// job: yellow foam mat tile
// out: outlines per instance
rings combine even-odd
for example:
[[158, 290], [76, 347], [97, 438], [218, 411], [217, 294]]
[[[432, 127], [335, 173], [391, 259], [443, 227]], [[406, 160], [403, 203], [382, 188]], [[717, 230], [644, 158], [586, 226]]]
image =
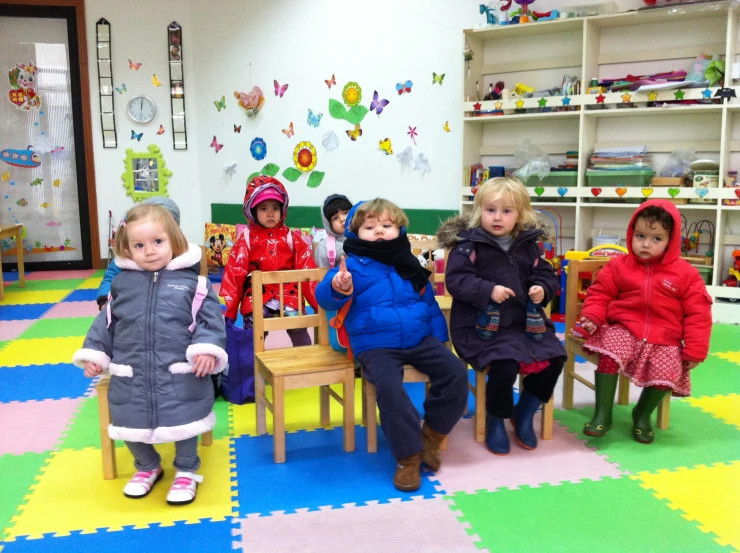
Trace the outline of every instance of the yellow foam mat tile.
[[85, 337], [78, 337], [24, 339], [14, 340], [6, 345], [0, 352], [0, 366], [33, 365], [71, 363], [74, 352], [81, 348]]
[[713, 354], [721, 358], [735, 363], [740, 365], [740, 352], [724, 352], [720, 353]]
[[709, 466], [699, 465], [691, 469], [680, 468], [675, 471], [658, 471], [658, 473], [640, 473], [632, 478], [641, 482], [641, 486], [652, 491], [657, 498], [665, 500], [670, 508], [683, 511], [682, 517], [695, 522], [701, 531], [716, 534], [715, 540], [721, 545], [734, 547], [740, 551], [740, 527], [737, 523], [738, 503], [740, 496], [740, 461], [736, 461], [731, 464], [716, 464]]
[[687, 398], [686, 401], [692, 405], [740, 429], [740, 395], [736, 394], [727, 394], [729, 395], [707, 396], [696, 398]]
[[171, 526], [177, 521], [195, 523], [202, 519], [222, 520], [237, 513], [236, 502], [232, 498], [231, 466], [229, 438], [214, 440], [212, 446], [198, 448], [203, 464], [198, 472], [204, 476], [204, 482], [198, 486], [197, 500], [190, 505], [173, 507], [166, 504], [166, 495], [176, 472], [172, 465], [174, 457], [174, 444], [155, 445], [162, 456], [165, 475], [148, 496], [137, 500], [126, 498], [121, 490], [134, 473], [133, 459], [126, 447], [117, 449], [118, 477], [114, 480], [103, 480], [101, 450], [92, 448], [78, 451], [66, 450], [54, 453], [26, 498], [27, 502], [12, 520], [5, 539], [12, 542], [16, 537], [25, 535], [39, 539], [43, 533], [54, 533], [58, 536], [67, 535], [74, 530], [80, 530], [84, 533], [92, 533], [99, 529], [120, 530], [126, 525], [132, 525], [136, 528], [144, 528], [153, 523]]
[[39, 291], [6, 291], [3, 303], [5, 305], [39, 304], [50, 303], [58, 303], [70, 294], [71, 290], [41, 290]]
[[[320, 428], [319, 387], [312, 387], [285, 391], [285, 408], [286, 432], [292, 432]], [[256, 428], [256, 409], [254, 403], [242, 405], [230, 405], [231, 429], [231, 435], [235, 437], [243, 435], [257, 435]], [[342, 407], [332, 398], [330, 404], [330, 420], [331, 426], [342, 426]], [[356, 380], [355, 393], [355, 423], [360, 425], [362, 416], [361, 391], [360, 380]], [[273, 415], [267, 410], [267, 429], [270, 434], [273, 429]], [[342, 385], [335, 385], [331, 387], [341, 396]], [[270, 386], [267, 386], [267, 397], [272, 400], [272, 392]]]
[[102, 277], [94, 277], [84, 280], [76, 289], [95, 289], [99, 288], [100, 284], [102, 281]]

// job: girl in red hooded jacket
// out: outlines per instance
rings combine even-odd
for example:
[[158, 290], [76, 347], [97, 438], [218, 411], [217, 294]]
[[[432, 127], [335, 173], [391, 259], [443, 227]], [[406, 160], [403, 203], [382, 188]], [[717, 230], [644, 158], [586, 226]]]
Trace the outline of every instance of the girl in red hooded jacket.
[[[241, 312], [245, 319], [245, 326], [251, 326], [251, 315], [253, 310], [251, 276], [253, 270], [270, 271], [316, 268], [310, 248], [302, 238], [299, 229], [290, 230], [284, 223], [288, 208], [288, 195], [284, 187], [277, 179], [267, 176], [257, 176], [249, 182], [244, 198], [243, 211], [249, 223], [246, 231], [239, 236], [230, 253], [219, 294], [224, 300], [226, 307], [225, 317], [234, 322], [241, 303]], [[279, 285], [264, 285], [263, 296], [266, 317], [273, 317], [280, 310]], [[297, 283], [284, 284], [284, 297], [285, 315], [297, 312], [304, 307], [298, 305]], [[292, 329], [287, 331], [294, 346], [311, 345], [308, 329]], [[317, 308], [313, 286], [303, 282], [302, 294], [312, 307]]]
[[612, 258], [597, 275], [594, 283], [589, 287], [582, 311], [581, 326], [590, 336], [584, 346], [585, 350], [601, 354], [595, 377], [596, 402], [594, 418], [584, 426], [584, 434], [597, 437], [604, 436], [612, 426], [612, 411], [619, 372], [644, 389], [632, 413], [634, 439], [647, 445], [655, 439], [650, 416], [668, 392], [676, 396], [689, 396], [691, 391], [689, 372], [707, 357], [711, 328], [711, 299], [697, 270], [681, 258], [681, 219], [676, 206], [664, 200], [651, 200], [641, 205], [632, 216], [627, 233], [628, 255]]

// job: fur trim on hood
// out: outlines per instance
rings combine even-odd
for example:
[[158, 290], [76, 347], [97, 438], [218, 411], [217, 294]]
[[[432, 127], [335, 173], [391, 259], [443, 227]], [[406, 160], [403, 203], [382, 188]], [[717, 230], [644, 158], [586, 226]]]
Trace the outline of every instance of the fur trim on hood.
[[462, 232], [469, 229], [470, 216], [456, 215], [443, 222], [438, 229], [436, 235], [438, 241], [439, 247], [448, 250], [453, 249], [461, 240], [458, 235]]

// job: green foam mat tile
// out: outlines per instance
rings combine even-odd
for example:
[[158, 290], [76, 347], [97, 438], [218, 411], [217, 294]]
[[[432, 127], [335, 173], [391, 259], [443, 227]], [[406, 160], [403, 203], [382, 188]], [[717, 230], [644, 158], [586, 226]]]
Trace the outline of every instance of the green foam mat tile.
[[2, 350], [4, 346], [10, 343], [10, 341], [0, 341], [0, 350]]
[[60, 290], [74, 290], [87, 279], [78, 279], [40, 280], [26, 280], [26, 288], [21, 288], [16, 283], [11, 287], [8, 288], [13, 291], [37, 291]]
[[710, 345], [710, 353], [714, 353], [732, 351], [738, 350], [738, 340], [740, 337], [740, 325], [724, 324], [713, 324]]
[[24, 503], [24, 498], [29, 492], [29, 488], [34, 482], [50, 453], [46, 453], [26, 453], [22, 455], [13, 455], [7, 454], [0, 457], [0, 540], [4, 536], [6, 528], [10, 525], [11, 518], [16, 515], [20, 505]]
[[216, 399], [214, 406], [214, 411], [216, 415], [216, 424], [213, 430], [214, 439], [220, 439], [229, 437], [229, 404], [222, 396]]
[[593, 417], [593, 407], [569, 410], [555, 410], [555, 418], [574, 432], [590, 446], [608, 457], [610, 461], [618, 464], [622, 469], [635, 473], [646, 471], [653, 472], [662, 469], [670, 469], [737, 460], [740, 452], [740, 432], [736, 428], [721, 421], [682, 400], [674, 400], [671, 404], [669, 429], [663, 430], [655, 429], [655, 441], [651, 445], [639, 444], [632, 436], [632, 426], [631, 411], [633, 406], [615, 406], [613, 427], [606, 436], [599, 438], [590, 438], [582, 434], [583, 425]]
[[614, 553], [620, 551], [660, 553], [707, 553], [729, 551], [714, 541], [714, 535], [704, 533], [692, 522], [688, 521], [629, 478], [574, 483], [566, 482], [556, 486], [546, 485], [536, 488], [503, 489], [493, 492], [480, 491], [474, 494], [459, 493], [451, 496], [450, 508], [455, 510], [461, 521], [471, 524], [467, 532], [480, 538], [479, 548], [487, 547], [490, 552], [527, 553], [538, 551], [553, 553]]
[[[692, 397], [697, 397], [721, 394], [740, 393], [740, 364], [731, 361], [715, 355], [710, 354], [707, 360], [691, 371], [692, 393]], [[740, 349], [740, 345], [736, 345], [735, 350]]]
[[100, 278], [104, 277], [107, 268], [103, 269], [100, 269], [94, 272], [89, 278]]
[[69, 449], [78, 450], [90, 447], [97, 448], [101, 447], [99, 424], [98, 405], [98, 400], [97, 396], [87, 398], [83, 401], [59, 445], [58, 449]]
[[95, 317], [78, 317], [74, 318], [65, 318], [43, 319], [38, 320], [19, 336], [20, 339], [55, 338], [85, 336], [93, 323]]

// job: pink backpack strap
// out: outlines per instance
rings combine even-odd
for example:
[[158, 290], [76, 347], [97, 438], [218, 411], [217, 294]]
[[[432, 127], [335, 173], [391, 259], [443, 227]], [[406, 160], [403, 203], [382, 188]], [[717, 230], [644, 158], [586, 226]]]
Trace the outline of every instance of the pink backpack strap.
[[198, 282], [195, 295], [192, 304], [191, 310], [193, 319], [191, 324], [188, 328], [189, 332], [194, 333], [196, 326], [196, 321], [197, 315], [202, 306], [203, 302], [206, 297], [208, 292], [207, 285], [207, 280], [205, 276], [198, 276]]
[[112, 320], [111, 305], [112, 300], [112, 296], [110, 292], [109, 292], [107, 300], [106, 309], [107, 328], [109, 328], [111, 324]]
[[334, 268], [336, 260], [336, 237], [327, 233], [326, 246], [327, 254], [331, 269]]

